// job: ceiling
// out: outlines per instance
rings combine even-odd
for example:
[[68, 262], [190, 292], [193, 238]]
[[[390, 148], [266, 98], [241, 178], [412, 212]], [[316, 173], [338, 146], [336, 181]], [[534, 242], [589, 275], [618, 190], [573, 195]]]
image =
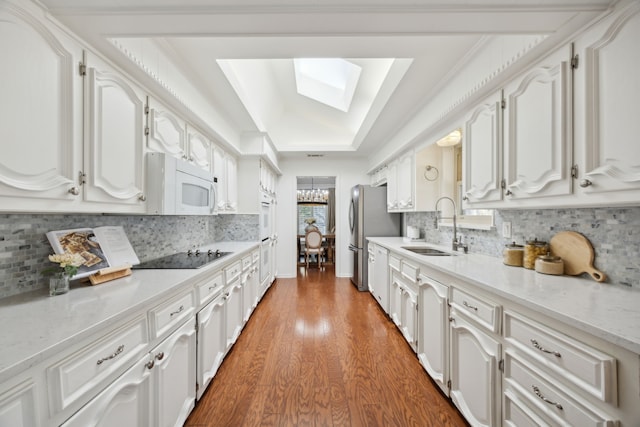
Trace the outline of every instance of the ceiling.
[[[100, 50], [115, 52], [110, 40], [115, 39], [127, 44], [134, 40], [152, 41], [170, 54], [182, 71], [220, 113], [224, 121], [239, 134], [261, 132], [266, 133], [280, 154], [292, 156], [319, 153], [369, 157], [390, 141], [469, 59], [489, 37], [553, 36], [567, 26], [585, 23], [607, 8], [609, 0], [363, 0], [39, 0], [57, 18]], [[350, 110], [344, 113], [296, 93], [292, 58], [343, 58], [363, 67]]]

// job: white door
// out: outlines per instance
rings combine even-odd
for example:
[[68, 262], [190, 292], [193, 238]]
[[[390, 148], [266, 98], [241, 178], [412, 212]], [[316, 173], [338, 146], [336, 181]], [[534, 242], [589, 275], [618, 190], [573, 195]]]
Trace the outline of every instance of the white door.
[[242, 285], [239, 278], [226, 289], [224, 296], [226, 299], [226, 320], [225, 318], [226, 328], [227, 350], [234, 344], [242, 329], [243, 323], [243, 312]]
[[471, 425], [487, 427], [500, 426], [500, 398], [501, 384], [498, 366], [501, 350], [501, 345], [487, 334], [452, 310], [450, 325], [450, 368], [451, 386], [450, 395], [451, 399]]
[[401, 282], [399, 278], [399, 273], [393, 272], [391, 277], [390, 290], [390, 310], [389, 314], [394, 323], [399, 327], [401, 326], [402, 298], [402, 286]]
[[398, 208], [402, 210], [410, 210], [414, 208], [414, 179], [415, 175], [414, 154], [413, 152], [409, 152], [399, 158], [396, 171], [397, 177], [397, 188], [396, 190], [398, 202]]
[[82, 58], [82, 49], [61, 33], [34, 18], [16, 6], [0, 7], [0, 55], [4, 58], [0, 63], [0, 140], [2, 144], [2, 153], [0, 157], [0, 196], [17, 196], [15, 200], [0, 203], [4, 209], [17, 209], [26, 208], [25, 199], [49, 199], [30, 207], [40, 211], [54, 210], [50, 200], [56, 199], [65, 203], [56, 205], [56, 209], [72, 209], [69, 203], [81, 199], [78, 183], [78, 173], [82, 164], [82, 77], [78, 74], [77, 67]]
[[449, 379], [448, 360], [449, 354], [448, 329], [448, 307], [447, 303], [448, 287], [421, 274], [420, 279], [420, 286], [418, 303], [419, 307], [418, 336], [418, 358], [427, 372], [445, 394], [449, 394], [447, 383]]
[[388, 262], [389, 256], [389, 251], [385, 248], [380, 246], [376, 246], [375, 259], [376, 260], [374, 272], [376, 288], [376, 298], [386, 313], [389, 313], [389, 266]]
[[398, 182], [398, 178], [397, 174], [398, 168], [398, 161], [394, 160], [388, 165], [387, 170], [387, 211], [396, 211], [399, 207], [398, 196], [397, 192]]
[[94, 57], [89, 63], [93, 65], [88, 69], [86, 98], [87, 130], [88, 135], [86, 139], [84, 169], [86, 185], [83, 185], [86, 201], [133, 205], [132, 212], [145, 212], [144, 197], [144, 165], [143, 154], [144, 146], [145, 96], [131, 83]]
[[238, 207], [237, 186], [237, 163], [236, 158], [228, 154], [225, 157], [226, 172], [224, 176], [225, 180], [226, 194], [226, 204], [225, 211], [232, 213], [236, 212]]
[[492, 95], [479, 104], [469, 115], [466, 121], [465, 130], [463, 134], [463, 170], [464, 194], [463, 199], [467, 205], [471, 205], [484, 202], [502, 200], [502, 110], [501, 106], [502, 100], [502, 91]]
[[147, 147], [152, 151], [157, 152], [163, 152], [177, 158], [183, 158], [186, 154], [186, 122], [174, 114], [167, 108], [153, 99], [149, 99], [149, 135], [147, 143]]
[[187, 139], [188, 141], [187, 160], [192, 163], [207, 171], [211, 171], [211, 143], [205, 136], [191, 127], [187, 127]]
[[417, 308], [417, 295], [414, 290], [405, 284], [401, 289], [401, 330], [407, 341], [415, 353], [417, 349], [416, 344]]
[[507, 200], [514, 200], [548, 196], [570, 195], [572, 190], [572, 89], [571, 52], [570, 46], [556, 52], [526, 74], [506, 87], [504, 91], [506, 106], [504, 113], [504, 171], [506, 183], [505, 195]]
[[199, 312], [197, 316], [198, 327], [197, 353], [197, 375], [198, 387], [197, 398], [200, 399], [206, 388], [215, 375], [223, 360], [226, 352], [226, 341], [225, 306], [226, 300], [222, 294]]
[[192, 317], [185, 324], [166, 339], [151, 352], [154, 365], [152, 370], [153, 380], [153, 401], [155, 420], [152, 425], [162, 427], [182, 426], [195, 404], [196, 396], [196, 333], [195, 324]]

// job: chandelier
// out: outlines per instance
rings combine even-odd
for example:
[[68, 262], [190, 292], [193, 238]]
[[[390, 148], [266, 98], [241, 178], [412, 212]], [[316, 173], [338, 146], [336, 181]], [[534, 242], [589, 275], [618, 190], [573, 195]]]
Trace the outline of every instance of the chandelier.
[[297, 189], [297, 201], [304, 203], [327, 203], [329, 196], [329, 191], [325, 189], [314, 188], [313, 178], [311, 178], [311, 189]]

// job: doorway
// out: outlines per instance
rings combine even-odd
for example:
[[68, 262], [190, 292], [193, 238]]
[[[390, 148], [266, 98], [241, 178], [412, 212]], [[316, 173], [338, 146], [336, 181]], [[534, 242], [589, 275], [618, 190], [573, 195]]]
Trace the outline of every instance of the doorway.
[[297, 260], [298, 266], [304, 265], [305, 234], [308, 229], [314, 227], [322, 234], [322, 244], [325, 250], [321, 260], [323, 264], [330, 265], [335, 264], [335, 232], [336, 228], [335, 207], [335, 198], [336, 176], [297, 176], [297, 209], [296, 218]]

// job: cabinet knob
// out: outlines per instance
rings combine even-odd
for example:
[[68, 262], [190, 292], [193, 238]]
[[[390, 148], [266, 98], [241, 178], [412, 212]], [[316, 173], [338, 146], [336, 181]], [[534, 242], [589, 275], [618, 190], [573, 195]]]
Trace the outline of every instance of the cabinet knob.
[[161, 353], [156, 354], [155, 359], [158, 360], [162, 360], [164, 357], [164, 352], [159, 352]]
[[465, 196], [461, 199], [464, 201], [469, 201], [469, 197]]
[[580, 181], [580, 187], [585, 188], [591, 186], [593, 184], [590, 180], [586, 179], [584, 179]]
[[155, 365], [155, 361], [153, 360], [150, 361], [146, 363], [148, 364], [145, 365], [149, 370], [153, 368]]
[[507, 190], [505, 194], [508, 196], [514, 195], [513, 194], [513, 192], [511, 190]]
[[146, 196], [142, 193], [141, 192], [138, 196], [138, 200], [143, 202], [146, 201]]
[[69, 189], [68, 192], [69, 193], [75, 196], [79, 195], [80, 192], [78, 188], [74, 186]]

